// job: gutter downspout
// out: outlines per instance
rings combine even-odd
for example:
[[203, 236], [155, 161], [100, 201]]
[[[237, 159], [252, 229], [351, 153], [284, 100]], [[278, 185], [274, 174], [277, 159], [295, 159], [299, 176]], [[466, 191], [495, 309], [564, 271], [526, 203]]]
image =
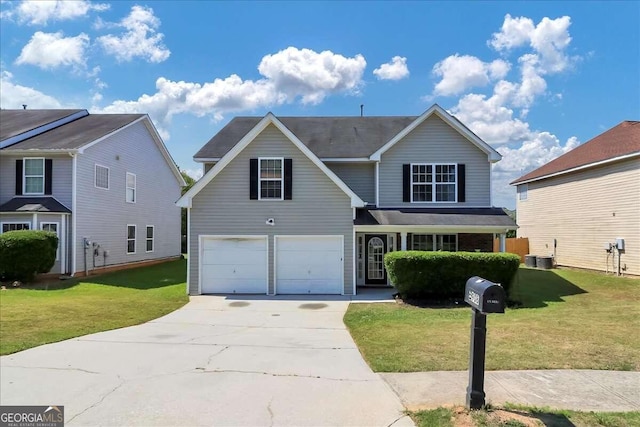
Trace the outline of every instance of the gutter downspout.
[[76, 271], [77, 253], [77, 233], [76, 229], [77, 223], [77, 154], [73, 153], [69, 153], [72, 158], [72, 190], [71, 223], [71, 239], [70, 237], [72, 257], [71, 258], [71, 266], [70, 277], [74, 276]]

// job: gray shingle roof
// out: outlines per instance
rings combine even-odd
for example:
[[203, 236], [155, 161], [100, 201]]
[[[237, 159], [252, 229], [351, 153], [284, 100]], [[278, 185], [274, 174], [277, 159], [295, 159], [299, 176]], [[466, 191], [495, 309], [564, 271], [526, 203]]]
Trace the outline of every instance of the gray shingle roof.
[[458, 226], [501, 227], [513, 229], [517, 228], [516, 224], [501, 208], [408, 208], [404, 209], [357, 209], [354, 225], [421, 225], [444, 226]]
[[[416, 120], [418, 116], [405, 116], [367, 117], [354, 116], [352, 117], [277, 117], [281, 122], [292, 132], [319, 158], [357, 158], [368, 157], [380, 148], [411, 123]], [[259, 123], [262, 117], [237, 117], [232, 120], [202, 147], [193, 158], [221, 158], [255, 126]]]
[[91, 114], [66, 124], [58, 127], [5, 148], [2, 150], [7, 152], [19, 150], [68, 150], [77, 149], [130, 123], [144, 116], [143, 114]]
[[55, 121], [82, 111], [84, 110], [73, 110], [69, 109], [59, 110], [6, 110], [2, 109], [0, 112], [0, 141], [4, 140]]
[[71, 213], [71, 210], [52, 197], [15, 197], [0, 206], [0, 212], [43, 212], [66, 213]]

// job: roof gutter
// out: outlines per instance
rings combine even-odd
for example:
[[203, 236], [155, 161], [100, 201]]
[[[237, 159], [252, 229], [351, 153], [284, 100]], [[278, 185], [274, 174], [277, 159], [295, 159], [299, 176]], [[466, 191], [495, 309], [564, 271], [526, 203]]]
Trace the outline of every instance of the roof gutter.
[[590, 168], [599, 166], [604, 165], [615, 162], [630, 159], [636, 157], [640, 157], [640, 152], [636, 152], [616, 157], [597, 162], [591, 163], [584, 165], [553, 173], [525, 180], [516, 180], [511, 182], [510, 185], [519, 185], [554, 177]]
[[45, 132], [89, 115], [88, 110], [83, 110], [78, 112], [30, 130], [1, 141], [0, 142], [0, 149], [3, 149]]
[[74, 155], [80, 151], [77, 149], [60, 149], [56, 150], [48, 149], [25, 149], [21, 150], [17, 149], [15, 150], [0, 151], [0, 156], [8, 156], [23, 155], [27, 156], [40, 155], [65, 155], [63, 154]]

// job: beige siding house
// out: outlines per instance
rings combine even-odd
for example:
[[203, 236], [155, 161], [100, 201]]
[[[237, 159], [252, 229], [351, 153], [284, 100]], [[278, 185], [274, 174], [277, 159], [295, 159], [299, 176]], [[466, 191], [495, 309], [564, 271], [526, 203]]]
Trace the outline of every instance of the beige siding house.
[[399, 250], [491, 251], [494, 234], [503, 236], [517, 225], [501, 210], [491, 206], [490, 164], [500, 160], [499, 154], [443, 109], [435, 105], [420, 116], [406, 117], [277, 117], [270, 113], [263, 117], [238, 117], [233, 119], [198, 152], [194, 159], [203, 163], [205, 174], [177, 203], [187, 209], [189, 218], [187, 291], [191, 294], [355, 294], [358, 286], [390, 286], [383, 262], [384, 253]]
[[640, 121], [625, 121], [564, 155], [512, 182], [517, 188], [518, 237], [529, 238], [530, 254], [554, 256], [557, 265], [613, 272], [640, 276]]

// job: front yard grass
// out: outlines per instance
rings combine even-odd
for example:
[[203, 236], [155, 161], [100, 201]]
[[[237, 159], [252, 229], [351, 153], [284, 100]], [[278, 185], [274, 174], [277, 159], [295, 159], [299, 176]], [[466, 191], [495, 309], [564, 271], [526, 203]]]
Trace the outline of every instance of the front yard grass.
[[[572, 270], [540, 270], [520, 268], [516, 279], [512, 298], [523, 303], [519, 309], [508, 309], [505, 314], [487, 315], [486, 370], [568, 369], [640, 370], [640, 279], [620, 278], [597, 273]], [[363, 304], [350, 304], [344, 320], [362, 354], [375, 372], [407, 372], [449, 370], [466, 370], [468, 366], [471, 310], [466, 304], [455, 308], [422, 308], [407, 304], [385, 303]]]
[[485, 410], [469, 411], [462, 407], [448, 408], [441, 407], [436, 409], [413, 412], [408, 413], [418, 427], [455, 427], [459, 426], [470, 427], [517, 427], [540, 426], [569, 427], [630, 427], [640, 425], [640, 411], [611, 413], [597, 412], [585, 412], [521, 406], [505, 405], [505, 407], [496, 407]]
[[73, 279], [48, 288], [36, 286], [31, 288], [0, 290], [0, 354], [5, 355], [40, 345], [92, 333], [139, 324], [159, 317], [171, 312], [185, 304], [188, 300], [185, 290], [186, 261], [179, 260], [160, 264], [80, 279]]

